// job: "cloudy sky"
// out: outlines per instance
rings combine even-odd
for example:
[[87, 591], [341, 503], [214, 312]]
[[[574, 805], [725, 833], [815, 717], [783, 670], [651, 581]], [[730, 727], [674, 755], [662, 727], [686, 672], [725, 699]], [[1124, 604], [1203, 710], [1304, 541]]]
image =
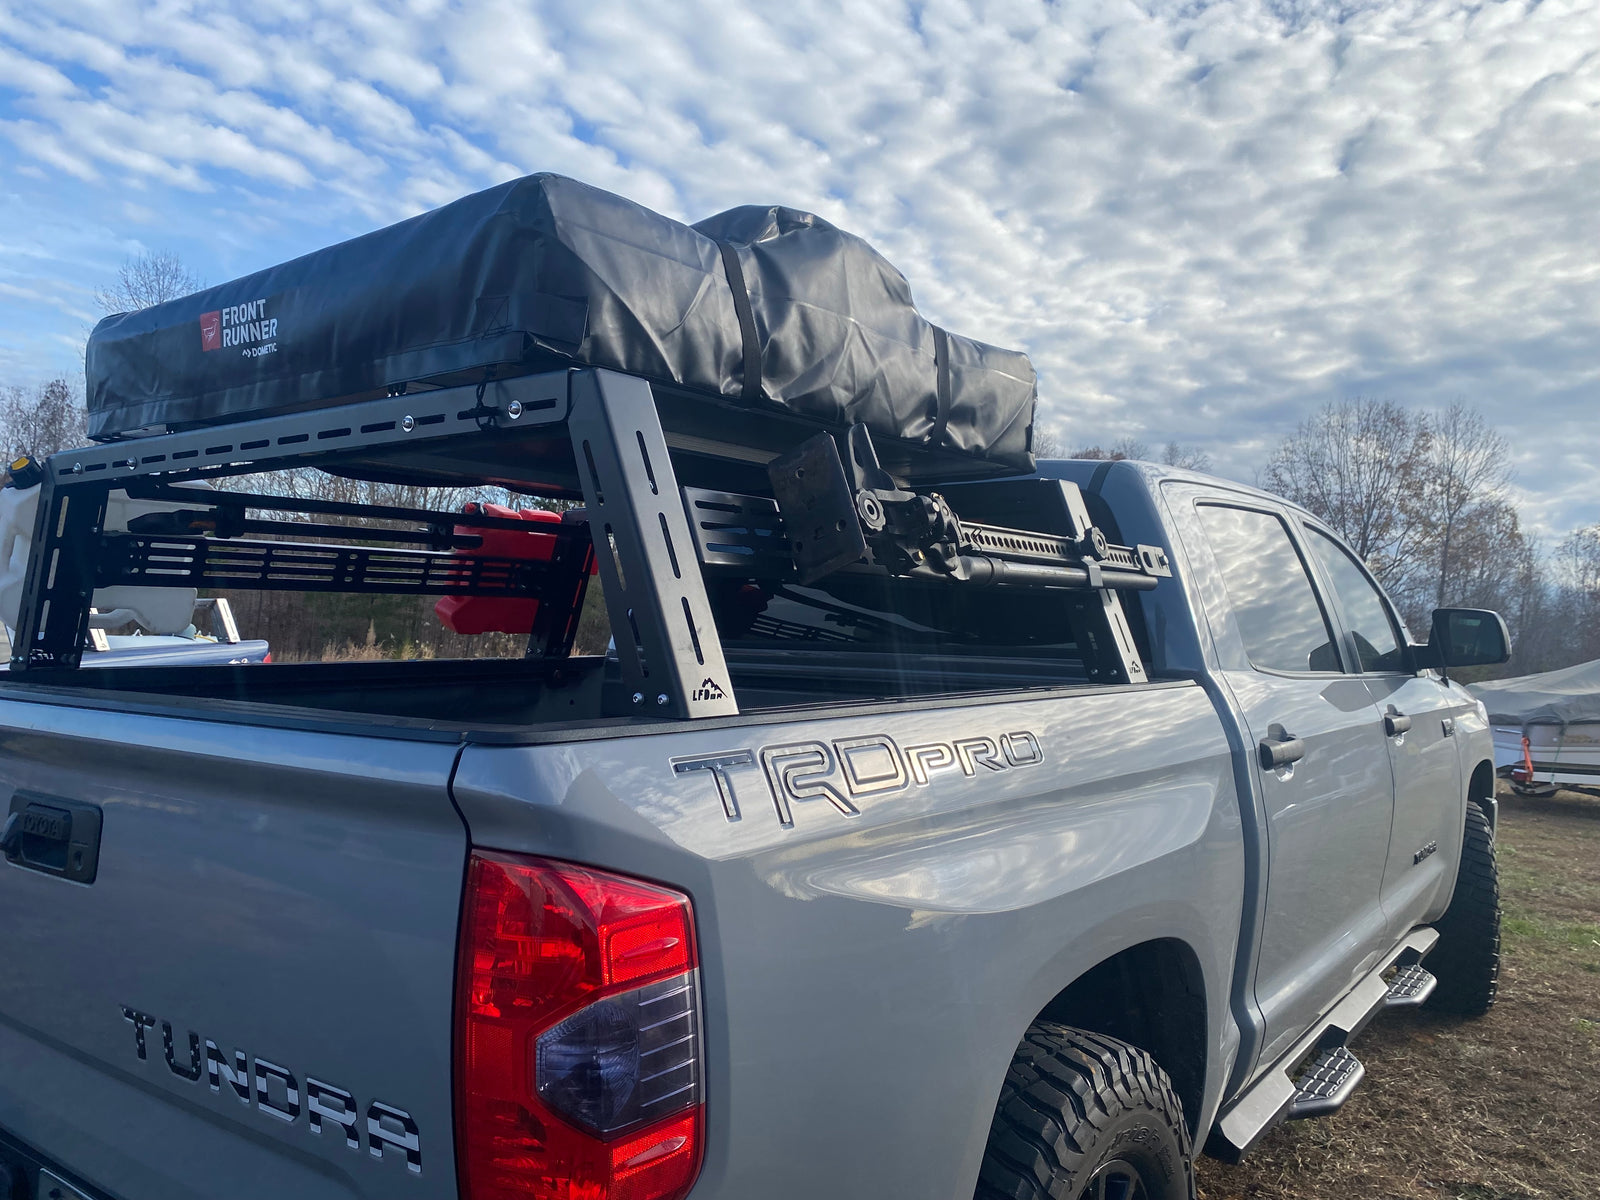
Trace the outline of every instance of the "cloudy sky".
[[1513, 444], [1526, 517], [1549, 534], [1600, 516], [1600, 5], [1593, 0], [1000, 0], [783, 0], [742, 10], [731, 1], [309, 0], [0, 0], [0, 384], [77, 370], [95, 296], [129, 253], [172, 249], [209, 283], [223, 281], [532, 170], [562, 171], [690, 221], [737, 203], [776, 201], [816, 211], [871, 240], [904, 270], [929, 317], [981, 339], [1027, 348], [1040, 370], [1044, 420], [1068, 444], [1126, 436], [1200, 444], [1224, 471], [1248, 479], [1280, 438], [1320, 403], [1362, 393], [1420, 407], [1462, 400], [1480, 405]]

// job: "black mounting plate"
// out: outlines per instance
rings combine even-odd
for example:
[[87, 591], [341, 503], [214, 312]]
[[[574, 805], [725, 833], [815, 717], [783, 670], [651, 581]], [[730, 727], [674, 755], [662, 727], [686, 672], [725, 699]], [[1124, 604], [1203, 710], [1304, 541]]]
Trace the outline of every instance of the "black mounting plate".
[[768, 464], [769, 476], [801, 584], [808, 584], [867, 556], [867, 543], [836, 443], [830, 434], [818, 434]]

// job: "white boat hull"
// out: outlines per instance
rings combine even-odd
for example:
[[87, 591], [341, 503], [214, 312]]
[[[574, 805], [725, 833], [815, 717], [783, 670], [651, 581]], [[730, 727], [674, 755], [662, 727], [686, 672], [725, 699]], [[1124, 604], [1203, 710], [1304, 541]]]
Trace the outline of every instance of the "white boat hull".
[[1497, 725], [1493, 727], [1496, 767], [1503, 774], [1526, 765], [1522, 737], [1528, 737], [1528, 755], [1534, 764], [1531, 783], [1600, 787], [1600, 722], [1565, 725], [1531, 725], [1524, 727]]

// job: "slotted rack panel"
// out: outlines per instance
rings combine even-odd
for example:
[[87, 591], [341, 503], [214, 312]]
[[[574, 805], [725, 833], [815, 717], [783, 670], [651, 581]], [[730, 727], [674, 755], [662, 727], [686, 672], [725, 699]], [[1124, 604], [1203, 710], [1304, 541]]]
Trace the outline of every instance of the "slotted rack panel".
[[[395, 594], [458, 594], [524, 596], [535, 594], [553, 575], [550, 563], [520, 559], [470, 556], [419, 550], [179, 537], [108, 534], [96, 586], [174, 586], [204, 588], [231, 587], [265, 590], [364, 592]], [[570, 536], [588, 537], [586, 529]]]
[[776, 502], [770, 498], [685, 486], [682, 490], [692, 532], [701, 561], [706, 565], [739, 567], [754, 575], [770, 577], [792, 574], [794, 569], [792, 552]]

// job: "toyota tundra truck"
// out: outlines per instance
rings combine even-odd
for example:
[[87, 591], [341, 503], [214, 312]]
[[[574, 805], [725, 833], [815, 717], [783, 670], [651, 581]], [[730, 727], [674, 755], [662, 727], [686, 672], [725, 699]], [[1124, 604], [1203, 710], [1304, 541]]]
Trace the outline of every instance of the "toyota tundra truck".
[[[0, 777], [7, 789], [0, 894], [0, 1193], [11, 1200], [335, 1200], [1044, 1200], [1193, 1200], [1196, 1152], [1236, 1160], [1282, 1121], [1335, 1113], [1363, 1078], [1355, 1038], [1384, 1009], [1425, 1003], [1470, 1018], [1494, 1003], [1499, 949], [1493, 751], [1485, 713], [1449, 672], [1507, 657], [1505, 625], [1488, 611], [1441, 608], [1419, 644], [1359, 559], [1326, 523], [1270, 494], [1220, 479], [1139, 462], [1010, 461], [932, 452], [933, 433], [780, 411], [781, 380], [719, 392], [649, 371], [531, 357], [549, 369], [449, 372], [272, 408], [264, 375], [247, 410], [188, 414], [52, 457], [43, 469], [9, 672], [0, 674]], [[449, 660], [80, 666], [90, 608], [108, 588], [440, 595], [441, 620], [526, 637], [526, 654]], [[286, 356], [307, 326], [270, 283], [109, 320], [96, 340], [180, 332], [204, 367], [267, 327]], [[291, 485], [313, 473], [427, 484], [432, 506], [327, 500]], [[612, 628], [608, 653], [574, 654], [572, 633], [593, 578]], [[481, 502], [486, 486], [573, 501], [559, 516]], [[964, 393], [952, 347], [929, 386], [956, 428]], [[723, 240], [695, 259], [725, 287], [745, 244]], [[591, 299], [586, 338], [609, 310]]]

